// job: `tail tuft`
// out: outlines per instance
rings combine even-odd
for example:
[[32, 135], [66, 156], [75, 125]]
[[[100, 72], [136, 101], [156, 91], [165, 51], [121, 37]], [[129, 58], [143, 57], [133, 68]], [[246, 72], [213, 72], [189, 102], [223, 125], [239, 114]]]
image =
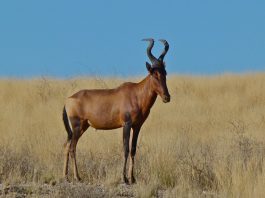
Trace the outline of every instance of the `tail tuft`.
[[69, 122], [67, 114], [65, 107], [64, 105], [63, 112], [63, 120], [65, 128], [68, 134], [68, 138], [67, 139], [68, 141], [72, 139], [72, 133], [73, 135], [71, 128], [69, 124]]

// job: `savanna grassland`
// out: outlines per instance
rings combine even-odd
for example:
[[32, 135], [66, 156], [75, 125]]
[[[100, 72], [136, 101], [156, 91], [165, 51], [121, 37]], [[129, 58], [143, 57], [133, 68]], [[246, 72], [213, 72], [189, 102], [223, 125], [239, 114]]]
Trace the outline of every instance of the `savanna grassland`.
[[[123, 154], [121, 129], [110, 131], [95, 131], [90, 127], [81, 138], [77, 147], [77, 162], [83, 183], [66, 183], [61, 181], [63, 162], [63, 145], [67, 137], [62, 120], [62, 109], [66, 97], [81, 89], [88, 88], [113, 88], [126, 81], [138, 81], [142, 78], [134, 79], [101, 78], [92, 77], [63, 80], [44, 78], [26, 80], [6, 79], [0, 80], [0, 190], [0, 195], [14, 197], [18, 196], [47, 197], [265, 197], [265, 73], [254, 74], [207, 76], [168, 76], [168, 86], [172, 99], [170, 103], [164, 104], [159, 96], [140, 134], [137, 149], [135, 169], [137, 184], [130, 186], [122, 185]], [[70, 178], [72, 178], [72, 166], [70, 166]]]

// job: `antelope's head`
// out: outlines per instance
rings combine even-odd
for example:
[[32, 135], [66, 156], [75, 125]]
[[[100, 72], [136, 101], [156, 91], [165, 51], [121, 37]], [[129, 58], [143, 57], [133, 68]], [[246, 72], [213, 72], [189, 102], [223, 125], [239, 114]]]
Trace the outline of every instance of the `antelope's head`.
[[148, 41], [150, 42], [148, 47], [147, 48], [147, 54], [151, 62], [151, 64], [147, 62], [146, 63], [146, 67], [151, 77], [151, 87], [162, 99], [164, 103], [170, 102], [170, 95], [168, 91], [166, 80], [167, 71], [166, 73], [164, 58], [169, 48], [169, 45], [167, 41], [162, 39], [158, 40], [163, 43], [165, 47], [164, 50], [158, 59], [153, 55], [151, 51], [154, 45], [154, 39], [149, 38], [151, 39], [143, 39], [143, 41]]

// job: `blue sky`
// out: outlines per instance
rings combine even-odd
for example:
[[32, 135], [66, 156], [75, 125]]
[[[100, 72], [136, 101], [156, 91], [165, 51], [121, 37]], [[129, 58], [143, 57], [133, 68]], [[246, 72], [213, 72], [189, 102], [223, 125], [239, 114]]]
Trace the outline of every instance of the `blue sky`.
[[[65, 77], [93, 75], [129, 76], [146, 75], [145, 63], [148, 59], [146, 55], [147, 44], [140, 39], [151, 37], [156, 39], [163, 38], [167, 39], [170, 44], [170, 49], [165, 59], [167, 66], [168, 73], [203, 75], [231, 72], [241, 73], [251, 71], [265, 71], [265, 1], [261, 0], [246, 1], [242, 0], [184, 0], [180, 1], [174, 0], [155, 1], [151, 0], [142, 1], [138, 0], [132, 1], [126, 0], [92, 1], [48, 0], [42, 1], [30, 0], [12, 0], [0, 2], [0, 77], [31, 77], [44, 75], [48, 76]], [[158, 56], [164, 47], [156, 41], [153, 53]]]

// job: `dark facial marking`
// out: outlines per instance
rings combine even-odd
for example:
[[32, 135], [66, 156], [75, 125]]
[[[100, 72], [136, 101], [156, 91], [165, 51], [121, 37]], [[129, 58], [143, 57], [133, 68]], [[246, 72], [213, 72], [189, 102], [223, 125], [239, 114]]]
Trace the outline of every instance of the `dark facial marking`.
[[167, 73], [164, 67], [154, 67], [152, 73], [154, 74], [155, 73], [159, 73], [166, 76], [167, 74]]

